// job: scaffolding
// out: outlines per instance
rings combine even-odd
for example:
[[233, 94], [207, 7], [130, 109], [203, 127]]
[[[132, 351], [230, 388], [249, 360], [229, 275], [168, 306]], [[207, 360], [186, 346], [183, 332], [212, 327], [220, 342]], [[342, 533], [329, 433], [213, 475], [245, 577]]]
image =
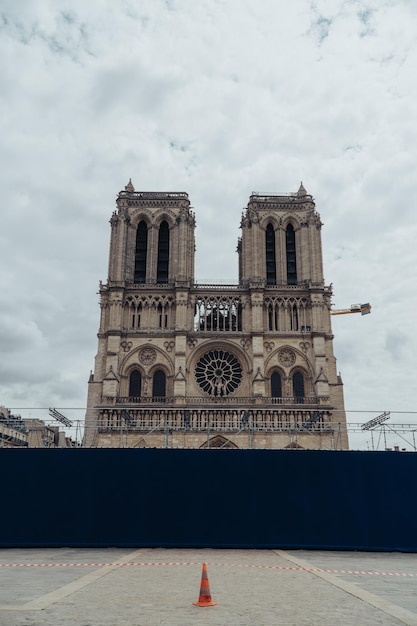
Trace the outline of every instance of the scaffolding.
[[[352, 421], [337, 420], [337, 413], [331, 414], [320, 407], [293, 406], [291, 410], [278, 406], [274, 407], [216, 406], [205, 408], [190, 405], [183, 408], [169, 406], [113, 407], [101, 408], [102, 415], [106, 415], [105, 419], [87, 421], [75, 418], [70, 420], [69, 434], [72, 439], [72, 447], [86, 447], [84, 433], [88, 430], [93, 433], [87, 447], [155, 448], [184, 448], [227, 449], [231, 448], [252, 449], [268, 448], [275, 449], [302, 449], [347, 450], [341, 445], [344, 439], [349, 441], [348, 450], [417, 452], [417, 411], [387, 411], [375, 416], [376, 411], [346, 411], [347, 414], [374, 414], [370, 420]], [[23, 440], [13, 447], [57, 447], [42, 441], [32, 441], [32, 445]], [[28, 434], [35, 435], [34, 419], [21, 419], [21, 425]], [[42, 428], [56, 429], [56, 417], [52, 420], [42, 420]], [[274, 445], [266, 445], [265, 433], [276, 435]], [[391, 422], [393, 415], [403, 417], [407, 415], [406, 420]], [[83, 413], [85, 408], [60, 410]], [[46, 409], [30, 408], [31, 413]]]

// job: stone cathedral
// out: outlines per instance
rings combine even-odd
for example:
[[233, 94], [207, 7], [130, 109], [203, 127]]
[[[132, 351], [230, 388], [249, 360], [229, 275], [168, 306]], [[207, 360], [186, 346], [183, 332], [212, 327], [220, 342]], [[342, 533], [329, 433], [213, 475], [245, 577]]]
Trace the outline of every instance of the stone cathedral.
[[92, 447], [111, 447], [348, 449], [342, 382], [337, 374], [331, 325], [331, 287], [324, 283], [321, 238], [322, 224], [313, 199], [301, 184], [297, 192], [284, 195], [252, 194], [241, 218], [241, 236], [238, 241], [238, 284], [196, 284], [194, 276], [195, 234], [196, 221], [187, 192], [137, 192], [130, 181], [117, 197], [116, 209], [110, 219], [111, 229], [108, 280], [100, 285], [100, 323], [94, 373], [90, 374], [84, 445]]

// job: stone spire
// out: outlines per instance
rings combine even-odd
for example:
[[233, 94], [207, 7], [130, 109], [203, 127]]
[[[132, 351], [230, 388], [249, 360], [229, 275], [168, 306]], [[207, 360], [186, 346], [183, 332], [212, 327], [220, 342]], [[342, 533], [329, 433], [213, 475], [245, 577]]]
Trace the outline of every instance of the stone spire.
[[307, 195], [306, 189], [304, 187], [302, 181], [300, 184], [299, 190], [298, 188], [297, 196], [303, 196]]
[[125, 187], [125, 190], [129, 192], [134, 192], [135, 190], [135, 189], [132, 183], [131, 178], [130, 178], [128, 183]]

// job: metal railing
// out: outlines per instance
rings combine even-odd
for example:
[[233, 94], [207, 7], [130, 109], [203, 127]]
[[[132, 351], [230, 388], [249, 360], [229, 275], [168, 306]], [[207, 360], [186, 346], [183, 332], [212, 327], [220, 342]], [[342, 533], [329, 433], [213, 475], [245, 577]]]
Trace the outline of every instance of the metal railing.
[[250, 201], [264, 202], [268, 202], [272, 203], [280, 200], [286, 202], [295, 200], [299, 202], [314, 202], [312, 195], [308, 194], [300, 195], [296, 192], [292, 193], [268, 192], [256, 192], [252, 192], [250, 197]]
[[189, 200], [189, 195], [185, 192], [152, 192], [154, 191], [147, 192], [143, 192], [123, 190], [119, 192], [119, 197], [133, 197], [139, 199], [163, 199], [184, 200], [182, 199]]

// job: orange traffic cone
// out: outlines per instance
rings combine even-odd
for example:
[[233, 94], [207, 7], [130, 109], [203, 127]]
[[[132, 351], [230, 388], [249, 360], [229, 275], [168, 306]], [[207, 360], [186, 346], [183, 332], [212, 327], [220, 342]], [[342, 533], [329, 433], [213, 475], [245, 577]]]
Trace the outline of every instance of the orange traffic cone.
[[207, 568], [206, 563], [203, 563], [202, 570], [202, 577], [201, 581], [200, 592], [198, 601], [193, 603], [194, 605], [199, 606], [213, 606], [218, 604], [213, 602], [211, 596], [209, 583], [207, 573]]

